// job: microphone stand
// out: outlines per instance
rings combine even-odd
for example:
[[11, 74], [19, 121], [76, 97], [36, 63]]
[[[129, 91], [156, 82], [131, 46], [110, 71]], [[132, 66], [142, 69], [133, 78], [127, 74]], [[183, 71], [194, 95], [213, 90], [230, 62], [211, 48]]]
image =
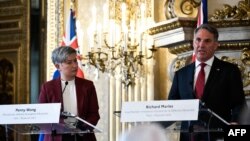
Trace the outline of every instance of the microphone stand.
[[211, 115], [215, 116], [215, 117], [227, 125], [229, 125], [231, 124], [217, 114], [209, 108], [207, 107], [206, 106], [204, 102], [200, 101], [201, 105], [205, 107], [210, 114], [211, 112]]
[[230, 125], [230, 123], [225, 120], [217, 114], [211, 110], [212, 109], [207, 108], [208, 112], [209, 112], [214, 116], [227, 125]]
[[209, 129], [210, 121], [212, 117], [213, 116], [220, 120], [222, 122], [227, 125], [230, 125], [230, 123], [228, 122], [220, 116], [217, 114], [212, 110], [206, 106], [204, 102], [200, 101], [201, 105], [206, 108], [207, 111], [211, 114], [210, 117], [208, 125], [208, 141], [210, 141], [210, 133]]
[[72, 117], [86, 124], [94, 129], [95, 129], [99, 132], [101, 132], [103, 131], [99, 129], [95, 126], [88, 122], [73, 114], [69, 112], [64, 112], [66, 111], [62, 112], [62, 115], [66, 117]]
[[[73, 114], [69, 112], [65, 111], [61, 112], [61, 115], [65, 117], [71, 117], [76, 119], [86, 124], [94, 129], [95, 129], [99, 132], [101, 132], [103, 131], [99, 129], [95, 126], [88, 122]], [[74, 137], [75, 141], [77, 140], [76, 134]], [[89, 130], [85, 130], [88, 131], [89, 133]]]
[[[52, 122], [51, 127], [51, 135], [52, 141], [56, 140], [53, 138], [55, 137], [57, 133], [56, 129], [54, 129], [54, 126]], [[68, 80], [67, 82], [66, 80], [65, 85], [62, 91], [61, 97], [61, 101], [62, 105], [61, 105], [63, 108], [63, 94], [68, 84]]]
[[8, 133], [8, 129], [7, 125], [8, 127], [7, 123], [5, 126], [5, 129], [6, 141], [10, 140], [9, 139]]
[[55, 129], [54, 128], [53, 123], [51, 123], [51, 135], [52, 141], [56, 140], [54, 138], [56, 135], [57, 134]]

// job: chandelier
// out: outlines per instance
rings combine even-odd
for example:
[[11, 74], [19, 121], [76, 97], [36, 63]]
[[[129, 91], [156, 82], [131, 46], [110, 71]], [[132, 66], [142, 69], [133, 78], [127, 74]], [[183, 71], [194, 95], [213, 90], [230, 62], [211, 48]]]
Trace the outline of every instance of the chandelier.
[[[87, 60], [86, 67], [88, 69], [95, 69], [101, 72], [106, 72], [121, 79], [122, 83], [126, 86], [135, 84], [135, 78], [145, 77], [145, 61], [152, 58], [156, 50], [154, 46], [152, 37], [148, 34], [146, 25], [152, 25], [151, 15], [148, 8], [151, 0], [147, 0], [143, 2], [139, 0], [119, 0], [111, 0], [103, 5], [103, 12], [98, 12], [101, 13], [101, 18], [97, 18], [97, 9], [93, 7], [91, 16], [92, 20], [91, 26], [88, 29], [88, 34], [89, 40], [88, 46], [89, 50], [87, 55], [85, 59]], [[151, 56], [147, 56], [148, 53]]]

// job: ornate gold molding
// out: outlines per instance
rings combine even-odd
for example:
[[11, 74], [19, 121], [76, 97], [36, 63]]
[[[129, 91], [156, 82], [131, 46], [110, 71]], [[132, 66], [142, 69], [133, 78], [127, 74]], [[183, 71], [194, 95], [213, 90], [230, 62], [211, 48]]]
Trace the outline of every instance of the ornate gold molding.
[[153, 35], [169, 31], [179, 28], [188, 27], [193, 27], [191, 28], [195, 27], [196, 23], [196, 21], [184, 19], [181, 18], [176, 21], [169, 23], [164, 24], [154, 27], [150, 28], [148, 31], [149, 34], [152, 35]]
[[[209, 21], [216, 21], [231, 20], [229, 21], [238, 20], [249, 20], [250, 18], [250, 4], [249, 0], [244, 0], [246, 1], [239, 1], [237, 6], [232, 6], [228, 4], [224, 4], [222, 8], [220, 9], [216, 9], [213, 14], [212, 13], [209, 17]], [[178, 17], [182, 17], [195, 18], [197, 17], [198, 9], [198, 8], [200, 4], [200, 0], [180, 0], [176, 1], [172, 0], [166, 0], [165, 4], [164, 5], [165, 11], [165, 15], [166, 19], [170, 19]]]
[[198, 8], [199, 4], [200, 6], [200, 1], [198, 2], [195, 0], [167, 0], [164, 5], [165, 11], [165, 15], [166, 19], [171, 19], [177, 17], [185, 17], [194, 18], [197, 16]]
[[214, 26], [218, 28], [222, 27], [220, 28], [224, 27], [222, 28], [227, 27], [240, 27], [249, 26], [250, 24], [250, 20], [235, 20], [227, 21], [223, 20], [221, 21], [210, 21], [209, 23], [214, 25]]
[[64, 26], [64, 0], [48, 0], [48, 5], [47, 28], [47, 62], [47, 80], [51, 79], [54, 71], [55, 71], [55, 68], [50, 58], [52, 50], [58, 46], [62, 40], [63, 30]]
[[242, 48], [241, 56], [239, 58], [226, 56], [222, 56], [220, 59], [237, 65], [241, 72], [243, 83], [243, 85], [245, 89], [245, 93], [246, 95], [250, 95], [250, 87], [249, 89], [250, 85], [250, 49], [248, 48], [244, 48], [243, 50]]
[[249, 20], [250, 18], [250, 4], [249, 0], [244, 0], [246, 1], [239, 1], [238, 5], [233, 7], [228, 4], [224, 4], [222, 9], [218, 9], [214, 11], [214, 12], [210, 18], [209, 20], [212, 21], [229, 20]]
[[173, 45], [173, 47], [168, 47], [168, 51], [173, 54], [179, 54], [187, 52], [193, 50], [192, 43], [192, 41], [184, 43], [180, 43], [177, 45]]
[[[148, 32], [151, 35], [163, 34], [164, 32], [173, 31], [179, 28], [183, 28], [183, 30], [185, 30], [185, 28], [193, 29], [194, 30], [196, 26], [196, 21], [185, 18], [178, 18], [177, 20], [170, 22], [157, 25], [156, 26], [149, 29]], [[187, 41], [186, 39], [182, 41], [174, 43], [170, 45], [160, 46], [162, 47], [166, 47], [168, 48], [170, 53], [175, 54], [179, 54], [184, 53], [193, 49], [192, 44], [192, 39], [188, 39]], [[250, 48], [250, 41], [246, 40], [241, 40], [237, 41], [221, 41], [218, 50], [241, 50], [244, 48]], [[218, 21], [208, 22], [218, 28], [223, 30], [225, 28], [239, 27], [240, 28], [249, 27], [250, 23], [250, 20], [246, 20], [242, 21], [238, 20], [227, 22], [229, 21]], [[192, 36], [192, 30], [189, 36]], [[185, 32], [186, 31], [184, 31], [184, 34], [189, 34]], [[239, 28], [238, 31], [236, 32], [240, 32]]]
[[[242, 42], [237, 42], [227, 43], [229, 42], [223, 43], [225, 42], [220, 43], [219, 48], [218, 46], [218, 51], [223, 50], [241, 50], [245, 48], [250, 48], [250, 41], [240, 41]], [[170, 53], [175, 54], [181, 54], [186, 52], [191, 51], [193, 50], [192, 41], [188, 41], [190, 42], [180, 43], [177, 45], [168, 46], [168, 49]]]
[[220, 44], [218, 48], [218, 50], [241, 50], [245, 48], [250, 48], [250, 41], [237, 41], [233, 42], [229, 42], [223, 43], [224, 42], [220, 43]]
[[[147, 30], [150, 35], [153, 35], [161, 33], [172, 30], [183, 27], [188, 27], [195, 28], [196, 24], [196, 21], [194, 19], [192, 20], [184, 18], [180, 18], [176, 21], [168, 23], [153, 27]], [[216, 21], [208, 22], [218, 28], [230, 27], [240, 27], [249, 26], [250, 24], [250, 20], [243, 20], [245, 21], [239, 20], [235, 20], [233, 21], [229, 21], [231, 22], [225, 21]]]

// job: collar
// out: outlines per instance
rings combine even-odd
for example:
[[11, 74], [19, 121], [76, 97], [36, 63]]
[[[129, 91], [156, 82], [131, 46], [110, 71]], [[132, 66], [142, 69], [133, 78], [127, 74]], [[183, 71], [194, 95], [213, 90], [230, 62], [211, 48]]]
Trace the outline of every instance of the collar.
[[[72, 80], [68, 81], [67, 80], [68, 84], [74, 84], [75, 83], [75, 79]], [[65, 84], [66, 81], [65, 80], [61, 80], [61, 83]]]
[[[209, 66], [212, 66], [212, 64], [214, 60], [215, 57], [214, 56], [212, 57], [208, 60], [205, 62], [203, 63], [205, 63]], [[203, 62], [201, 62], [196, 59], [195, 64], [196, 69], [200, 64], [201, 63]]]

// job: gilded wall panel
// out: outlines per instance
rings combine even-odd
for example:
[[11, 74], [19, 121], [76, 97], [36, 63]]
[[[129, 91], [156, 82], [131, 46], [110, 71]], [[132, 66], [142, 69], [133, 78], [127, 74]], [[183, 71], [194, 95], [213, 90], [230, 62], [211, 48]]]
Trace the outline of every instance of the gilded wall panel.
[[[0, 3], [0, 64], [0, 104], [18, 104], [29, 103], [30, 99], [30, 62], [30, 52], [29, 54], [30, 47], [29, 26], [30, 26], [29, 22], [30, 10], [30, 0], [1, 0]], [[9, 140], [28, 140], [29, 136], [19, 136], [9, 131]], [[1, 136], [0, 140], [2, 140]]]
[[[11, 103], [28, 103], [30, 95], [29, 90], [30, 85], [29, 82], [29, 49], [29, 17], [30, 13], [29, 8], [29, 1], [15, 0], [7, 0], [3, 1], [0, 1], [0, 19], [1, 17], [0, 26], [0, 59], [3, 63], [1, 64], [9, 64], [8, 66], [4, 65], [0, 68], [8, 71], [8, 68], [12, 68], [11, 71], [5, 74], [2, 74], [1, 79], [2, 83], [1, 88], [9, 94], [10, 94], [12, 98]], [[8, 88], [4, 88], [6, 84]]]
[[46, 62], [47, 64], [47, 73], [46, 71], [47, 76], [46, 79], [49, 80], [51, 79], [55, 70], [55, 68], [51, 60], [51, 54], [53, 49], [59, 46], [62, 40], [63, 35], [64, 21], [63, 23], [64, 19], [64, 0], [49, 0], [47, 4], [48, 9], [47, 14], [47, 54]]

